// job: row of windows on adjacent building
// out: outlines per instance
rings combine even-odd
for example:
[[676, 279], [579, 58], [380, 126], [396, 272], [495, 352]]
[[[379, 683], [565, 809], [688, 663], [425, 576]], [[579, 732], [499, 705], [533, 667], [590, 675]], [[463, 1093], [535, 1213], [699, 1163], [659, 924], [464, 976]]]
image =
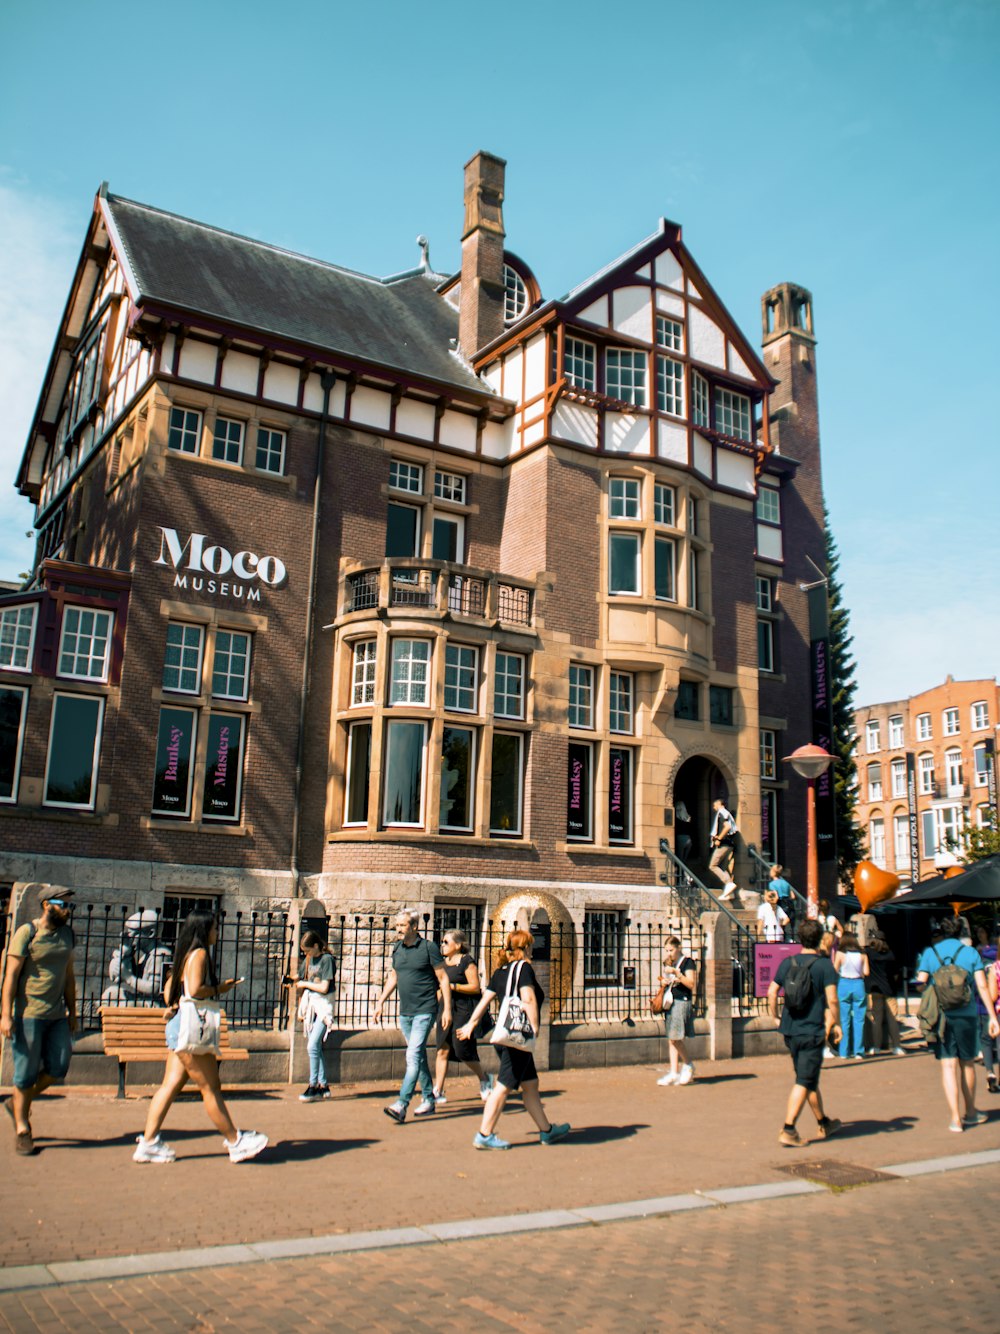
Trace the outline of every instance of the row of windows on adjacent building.
[[[970, 728], [973, 732], [986, 730], [991, 726], [988, 701], [976, 701], [969, 706]], [[876, 753], [882, 749], [882, 722], [877, 719], [869, 719], [865, 725], [865, 745], [867, 754]], [[904, 746], [904, 715], [898, 714], [888, 717], [887, 750]], [[954, 736], [961, 734], [961, 710], [957, 707], [950, 707], [943, 710], [941, 720], [943, 737]], [[914, 721], [914, 736], [917, 741], [933, 740], [933, 725], [931, 712], [916, 714]]]
[[[642, 408], [656, 407], [658, 411], [671, 416], [690, 419], [694, 426], [714, 430], [724, 435], [746, 441], [754, 440], [754, 415], [750, 397], [722, 386], [712, 386], [705, 376], [669, 354], [684, 354], [684, 327], [681, 321], [657, 315], [656, 342], [661, 351], [653, 355], [655, 386], [650, 384], [650, 354], [640, 348], [608, 347], [600, 354], [595, 343], [569, 335], [564, 340], [563, 372], [570, 385], [579, 390], [602, 393], [610, 398]], [[553, 379], [556, 371], [556, 350], [553, 346]]]
[[[211, 435], [206, 432], [204, 414], [197, 410], [175, 405], [170, 411], [167, 444], [169, 450], [183, 454], [208, 458], [238, 466], [246, 466], [251, 456], [255, 470], [280, 476], [285, 472], [286, 432], [265, 425], [217, 414], [212, 422]], [[253, 433], [253, 455], [247, 455], [247, 439]]]
[[[940, 792], [934, 754], [921, 752], [916, 758], [916, 790], [922, 795], [936, 796]], [[964, 788], [964, 768], [962, 750], [956, 748], [945, 751], [943, 758], [944, 767], [943, 784], [946, 794]], [[885, 767], [881, 761], [868, 763], [865, 770], [868, 802], [882, 801], [885, 794]], [[902, 757], [895, 757], [888, 763], [888, 781], [889, 795], [894, 798], [906, 796], [906, 760]], [[986, 742], [973, 745], [973, 786], [984, 788], [989, 784], [989, 756]]]
[[[247, 715], [233, 706], [249, 701], [251, 635], [233, 630], [172, 622], [167, 627], [162, 683], [164, 695], [191, 698], [190, 704], [162, 703], [159, 714], [150, 810], [151, 815], [189, 820], [197, 809], [203, 820], [236, 823], [241, 819], [242, 778], [247, 736]], [[49, 724], [42, 804], [53, 809], [87, 811], [95, 808], [106, 701], [105, 696], [55, 690]], [[107, 683], [114, 613], [68, 606], [64, 611], [56, 674], [78, 682]], [[9, 684], [0, 687], [0, 802], [16, 804], [31, 688]], [[0, 612], [0, 665], [15, 671], [31, 671], [34, 605]]]
[[[941, 805], [920, 813], [919, 820], [920, 839], [919, 845], [922, 857], [930, 859], [940, 852], [950, 851], [959, 852], [963, 846], [971, 812], [960, 805]], [[893, 863], [896, 869], [911, 868], [910, 825], [909, 814], [905, 811], [898, 811], [891, 816], [891, 831], [893, 843]], [[876, 814], [870, 817], [868, 827], [869, 854], [873, 862], [883, 867], [887, 865], [886, 826], [884, 815]], [[992, 808], [986, 802], [977, 804], [974, 814], [975, 824], [980, 829], [992, 827], [994, 822]]]

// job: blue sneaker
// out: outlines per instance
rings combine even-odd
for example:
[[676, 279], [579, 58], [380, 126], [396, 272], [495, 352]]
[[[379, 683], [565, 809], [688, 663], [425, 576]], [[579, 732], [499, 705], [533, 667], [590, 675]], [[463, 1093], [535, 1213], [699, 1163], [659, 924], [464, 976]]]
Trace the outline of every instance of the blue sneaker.
[[473, 1144], [476, 1149], [491, 1150], [507, 1150], [511, 1148], [511, 1143], [500, 1138], [494, 1133], [487, 1135], [477, 1132], [474, 1137]]
[[547, 1145], [552, 1144], [564, 1138], [569, 1134], [571, 1127], [569, 1123], [552, 1124], [549, 1130], [540, 1132], [540, 1143]]

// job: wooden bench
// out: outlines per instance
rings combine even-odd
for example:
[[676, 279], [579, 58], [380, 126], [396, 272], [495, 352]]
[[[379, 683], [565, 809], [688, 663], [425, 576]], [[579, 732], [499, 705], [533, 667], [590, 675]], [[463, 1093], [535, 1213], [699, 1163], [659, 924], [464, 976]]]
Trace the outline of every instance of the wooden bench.
[[[133, 1006], [101, 1006], [100, 1010], [104, 1052], [118, 1059], [118, 1098], [124, 1098], [126, 1067], [128, 1062], [165, 1062], [169, 1053], [164, 1040], [165, 1023], [169, 1012], [166, 1008]], [[248, 1060], [249, 1050], [232, 1046], [225, 1011], [221, 1015], [220, 1038], [220, 1060]]]

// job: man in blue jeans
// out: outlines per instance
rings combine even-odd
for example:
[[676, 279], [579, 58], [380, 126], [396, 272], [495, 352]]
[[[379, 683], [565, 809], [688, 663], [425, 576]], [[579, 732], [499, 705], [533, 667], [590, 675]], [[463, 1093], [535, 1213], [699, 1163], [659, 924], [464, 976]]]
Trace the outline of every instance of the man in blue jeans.
[[407, 1044], [405, 1073], [398, 1099], [384, 1110], [385, 1114], [401, 1125], [419, 1079], [423, 1100], [413, 1114], [418, 1117], [434, 1114], [436, 1107], [426, 1049], [427, 1038], [437, 1015], [439, 989], [442, 1000], [441, 1026], [444, 1032], [451, 1027], [451, 991], [442, 956], [436, 944], [418, 934], [419, 913], [405, 910], [396, 916], [395, 925], [397, 939], [392, 951], [392, 964], [372, 1017], [376, 1024], [380, 1022], [385, 1001], [398, 987], [400, 1027]]
[[14, 1122], [16, 1152], [24, 1157], [34, 1154], [34, 1144], [29, 1117], [33, 1100], [51, 1084], [62, 1080], [68, 1071], [72, 1050], [72, 1033], [76, 1031], [76, 988], [73, 960], [74, 937], [69, 922], [72, 890], [50, 887], [50, 897], [41, 899], [41, 917], [18, 928], [11, 940], [0, 1002], [0, 1035], [11, 1042], [14, 1060], [13, 1095], [4, 1107]]

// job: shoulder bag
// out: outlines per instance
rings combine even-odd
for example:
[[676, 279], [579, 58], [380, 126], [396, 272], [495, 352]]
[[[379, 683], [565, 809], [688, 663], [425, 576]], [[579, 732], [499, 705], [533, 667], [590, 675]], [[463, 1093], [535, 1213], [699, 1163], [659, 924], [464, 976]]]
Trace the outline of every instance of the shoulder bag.
[[534, 1052], [537, 1037], [518, 994], [518, 985], [523, 964], [519, 961], [510, 967], [504, 996], [498, 1011], [496, 1024], [489, 1040], [492, 1045], [504, 1046], [528, 1052]]
[[650, 999], [650, 1010], [653, 1015], [661, 1015], [669, 1011], [673, 1004], [674, 998], [670, 986], [664, 981], [660, 986], [658, 990]]
[[198, 1000], [188, 995], [186, 979], [183, 984], [183, 993], [178, 1004], [179, 1024], [178, 1039], [175, 1051], [193, 1054], [205, 1054], [220, 1055], [221, 1006], [217, 1000]]

